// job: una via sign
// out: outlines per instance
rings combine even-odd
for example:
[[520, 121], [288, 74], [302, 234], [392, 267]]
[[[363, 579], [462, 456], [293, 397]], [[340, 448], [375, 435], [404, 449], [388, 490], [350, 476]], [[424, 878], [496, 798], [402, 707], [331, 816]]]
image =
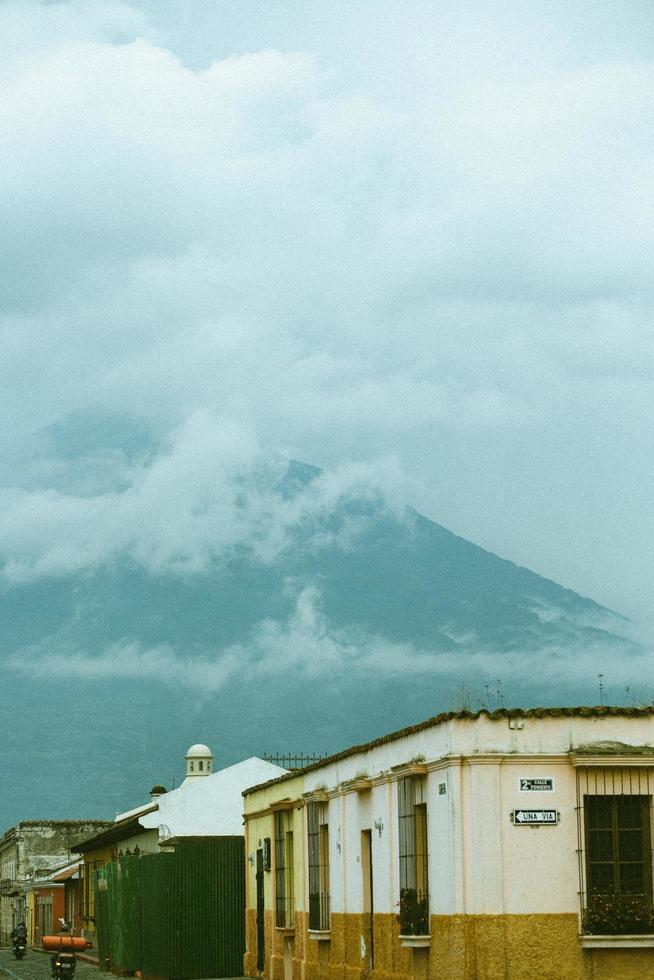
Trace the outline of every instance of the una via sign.
[[559, 814], [557, 810], [551, 809], [542, 809], [534, 810], [518, 809], [511, 812], [511, 818], [513, 823], [519, 825], [556, 825], [559, 821]]
[[554, 779], [551, 777], [520, 777], [520, 792], [554, 792]]

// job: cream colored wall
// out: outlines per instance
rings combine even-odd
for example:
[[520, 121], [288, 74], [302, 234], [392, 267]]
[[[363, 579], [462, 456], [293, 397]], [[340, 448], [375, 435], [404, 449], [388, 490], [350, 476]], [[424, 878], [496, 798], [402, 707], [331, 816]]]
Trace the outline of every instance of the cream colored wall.
[[[270, 809], [271, 805], [288, 798], [295, 800], [301, 799], [304, 788], [303, 777], [297, 776], [280, 783], [244, 796], [246, 875], [246, 904], [248, 908], [256, 908], [256, 851], [262, 844], [263, 839], [267, 837], [271, 840], [272, 869], [274, 869], [274, 843], [275, 834], [274, 813]], [[292, 818], [294, 865], [294, 892], [296, 911], [301, 911], [305, 909], [304, 860], [305, 849], [304, 810], [295, 808], [290, 811]], [[265, 907], [271, 911], [274, 907], [274, 870], [264, 873], [264, 889]]]
[[386, 743], [368, 751], [354, 754], [305, 774], [305, 790], [309, 791], [321, 786], [332, 788], [363, 773], [373, 778], [390, 771], [393, 766], [419, 757], [429, 761], [463, 756], [470, 757], [488, 753], [567, 756], [571, 748], [599, 741], [627, 742], [634, 745], [654, 745], [654, 716], [554, 717], [528, 717], [519, 720], [525, 725], [522, 730], [510, 729], [507, 717], [495, 720], [482, 716], [476, 719], [456, 719]]
[[[389, 778], [365, 791], [350, 791], [333, 795], [328, 804], [330, 855], [330, 905], [333, 913], [363, 913], [363, 876], [361, 856], [361, 835], [363, 830], [371, 830], [374, 899], [374, 912], [396, 914], [399, 907], [399, 829], [396, 778]], [[430, 899], [433, 914], [453, 914], [457, 909], [457, 895], [461, 899], [462, 887], [454, 873], [454, 868], [460, 868], [461, 834], [453, 817], [455, 779], [442, 769], [427, 775]], [[442, 797], [437, 791], [441, 782], [448, 783], [448, 793]], [[458, 779], [458, 763], [452, 770]]]
[[[635, 745], [654, 744], [654, 717], [626, 717], [524, 718], [522, 731], [510, 729], [507, 719], [454, 720], [326, 765], [305, 775], [305, 793], [324, 788], [329, 794], [331, 910], [335, 913], [362, 912], [360, 830], [372, 828], [375, 912], [396, 914], [399, 900], [398, 833], [396, 767], [423, 758], [428, 770], [425, 777], [428, 807], [430, 910], [433, 915], [578, 914], [579, 884], [575, 770], [569, 757], [570, 750], [594, 742], [616, 741]], [[542, 808], [559, 810], [560, 822], [554, 826], [514, 826], [509, 818], [512, 810]], [[553, 776], [555, 789], [552, 793], [519, 792], [519, 777]], [[372, 779], [372, 789], [364, 793], [349, 790], [341, 784], [364, 774]], [[285, 782], [275, 787], [281, 796], [287, 793]], [[440, 796], [438, 786], [444, 782], [448, 791]], [[381, 837], [373, 824], [383, 822]]]
[[[246, 855], [248, 871], [248, 892], [247, 903], [248, 907], [256, 908], [256, 854], [258, 847], [262, 846], [263, 838], [271, 837], [272, 827], [272, 815], [267, 815], [246, 823]], [[272, 908], [272, 899], [270, 875], [264, 873], [264, 885], [265, 907]]]
[[[268, 808], [283, 797], [297, 798], [319, 790], [327, 790], [330, 851], [331, 935], [328, 941], [310, 938], [307, 913], [299, 914], [293, 938], [274, 928], [274, 873], [266, 874], [266, 978], [274, 980], [335, 980], [365, 980], [370, 975], [366, 944], [369, 940], [369, 921], [363, 913], [362, 830], [371, 829], [374, 887], [375, 976], [389, 980], [480, 980], [522, 980], [526, 974], [560, 980], [654, 978], [653, 950], [586, 950], [578, 942], [579, 888], [576, 773], [569, 750], [591, 743], [611, 741], [637, 745], [654, 744], [654, 718], [622, 717], [612, 718], [524, 718], [521, 732], [509, 728], [507, 719], [456, 720], [323, 766], [245, 797], [247, 812], [268, 811], [247, 821], [246, 850], [255, 857], [259, 841], [268, 836], [274, 843], [274, 818]], [[401, 766], [422, 758], [428, 815], [429, 874], [431, 949], [413, 950], [402, 947], [397, 919], [399, 890], [397, 779], [404, 775]], [[299, 910], [306, 892], [304, 810], [294, 810], [296, 893]], [[246, 974], [256, 973], [255, 865], [248, 864], [248, 951], [245, 958]], [[552, 827], [513, 826], [511, 810], [541, 808], [559, 810], [560, 822]], [[554, 792], [520, 792], [519, 778], [545, 776], [554, 778]], [[366, 774], [371, 787], [357, 790], [343, 783]]]
[[[567, 759], [556, 763], [535, 764], [527, 768], [507, 762], [501, 766], [502, 848], [505, 887], [503, 911], [509, 914], [579, 912], [578, 826], [575, 770]], [[556, 809], [560, 814], [560, 822], [555, 826], [529, 827], [513, 826], [508, 817], [509, 811], [520, 808], [537, 808]], [[533, 775], [552, 776], [554, 780], [554, 792], [520, 792], [519, 778]]]

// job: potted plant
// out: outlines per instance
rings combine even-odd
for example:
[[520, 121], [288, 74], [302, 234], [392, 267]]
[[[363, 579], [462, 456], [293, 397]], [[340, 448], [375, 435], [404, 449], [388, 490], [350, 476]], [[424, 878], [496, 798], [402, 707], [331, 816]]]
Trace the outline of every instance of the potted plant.
[[593, 935], [632, 935], [654, 933], [654, 911], [651, 900], [643, 895], [614, 894], [604, 895], [597, 894], [589, 896], [587, 908], [583, 911], [582, 926], [584, 932]]
[[428, 896], [419, 895], [415, 889], [406, 888], [401, 890], [400, 897], [400, 906], [398, 918], [401, 936], [429, 936]]

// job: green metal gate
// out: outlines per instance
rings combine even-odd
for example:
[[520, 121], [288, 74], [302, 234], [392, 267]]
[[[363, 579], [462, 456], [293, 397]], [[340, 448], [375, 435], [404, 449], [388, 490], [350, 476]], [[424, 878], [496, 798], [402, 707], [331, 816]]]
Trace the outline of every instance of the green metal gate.
[[180, 968], [179, 958], [177, 954], [181, 916], [181, 898], [177, 891], [175, 880], [175, 856], [172, 852], [146, 856], [142, 860], [141, 928], [142, 975], [158, 977], [178, 977]]
[[124, 972], [134, 972], [140, 969], [141, 905], [141, 863], [138, 855], [126, 855], [109, 864], [106, 869], [110, 961], [114, 964], [118, 964]]
[[[101, 957], [108, 956], [112, 966], [128, 973], [140, 970], [143, 976], [180, 979], [241, 976], [244, 948], [244, 839], [240, 837], [225, 837], [180, 839], [170, 852], [122, 857], [104, 868], [105, 893], [96, 884], [98, 948]], [[107, 913], [101, 911], [104, 901]]]

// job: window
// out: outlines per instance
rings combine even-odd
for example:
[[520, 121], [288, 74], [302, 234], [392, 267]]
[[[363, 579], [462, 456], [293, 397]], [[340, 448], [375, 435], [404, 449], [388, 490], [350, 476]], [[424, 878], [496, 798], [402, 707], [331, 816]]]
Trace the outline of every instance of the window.
[[89, 919], [93, 919], [95, 914], [94, 903], [94, 882], [96, 877], [97, 871], [103, 867], [104, 862], [100, 860], [86, 862], [83, 869], [84, 882], [83, 901], [83, 916]]
[[276, 811], [275, 816], [275, 871], [276, 893], [276, 926], [283, 928], [293, 928], [295, 923], [293, 835], [291, 827], [292, 811]]
[[203, 771], [203, 767], [204, 765], [202, 760], [200, 760], [198, 764], [198, 768], [201, 773]]
[[78, 912], [76, 904], [77, 890], [73, 888], [65, 888], [65, 916], [66, 920], [70, 925], [74, 932], [78, 925]]
[[40, 937], [51, 934], [53, 930], [53, 904], [52, 897], [39, 897], [37, 901], [37, 920]]
[[648, 766], [582, 767], [577, 768], [577, 782], [579, 825], [579, 859], [582, 934], [590, 936], [622, 936], [654, 933], [654, 915], [652, 885], [651, 811], [653, 795], [654, 770]]
[[423, 803], [424, 783], [421, 777], [409, 776], [398, 781], [399, 846], [400, 878], [400, 932], [404, 935], [429, 935], [428, 881], [427, 817], [425, 801]]
[[608, 796], [597, 795], [585, 797], [587, 882], [589, 895], [640, 895], [651, 901], [652, 894], [650, 858], [649, 797], [633, 795]]
[[326, 803], [312, 802], [308, 804], [308, 861], [309, 883], [309, 929], [328, 931], [330, 927], [329, 879], [329, 841]]

